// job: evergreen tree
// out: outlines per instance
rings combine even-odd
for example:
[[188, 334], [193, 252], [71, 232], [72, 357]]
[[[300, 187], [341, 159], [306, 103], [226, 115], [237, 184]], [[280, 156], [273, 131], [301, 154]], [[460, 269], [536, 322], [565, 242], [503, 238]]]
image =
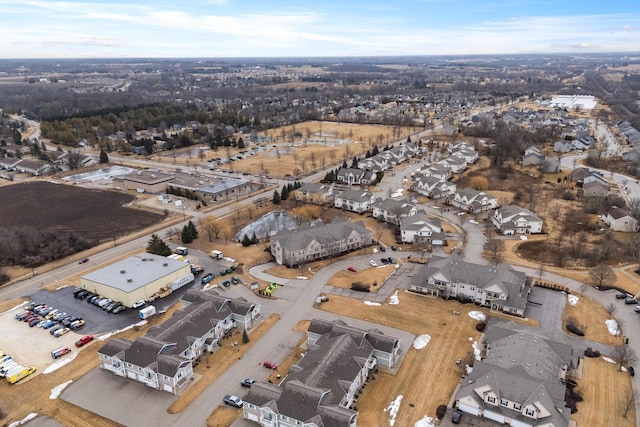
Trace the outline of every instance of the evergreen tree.
[[365, 158], [370, 158], [372, 155], [370, 151], [368, 149], [365, 155]]
[[249, 337], [247, 332], [245, 328], [243, 331], [242, 340], [243, 343], [248, 343], [249, 341]]
[[342, 164], [342, 168], [348, 168], [347, 162], [346, 159], [344, 159]]
[[379, 150], [377, 146], [373, 146], [375, 147], [372, 149], [371, 155], [374, 156], [378, 154], [379, 154]]
[[239, 137], [237, 143], [237, 148], [242, 149], [246, 148], [245, 147], [245, 144], [243, 138], [241, 137]]
[[99, 156], [99, 163], [103, 164], [107, 164], [109, 163], [109, 159], [107, 154], [105, 150], [103, 149], [101, 149]]
[[280, 194], [279, 194], [277, 190], [275, 190], [273, 196], [272, 200], [273, 204], [278, 205], [280, 204], [281, 200]]
[[285, 184], [282, 189], [281, 192], [281, 200], [287, 200], [287, 199], [289, 195], [289, 191], [287, 185]]
[[377, 183], [381, 182], [384, 176], [384, 172], [380, 171], [376, 173], [376, 183]]
[[156, 255], [165, 256], [171, 255], [172, 252], [169, 246], [155, 234], [152, 234], [151, 238], [148, 242], [146, 250], [147, 253], [156, 254]]
[[411, 140], [411, 136], [408, 136], [407, 139], [408, 140], [405, 142], [410, 143], [413, 142]]
[[259, 242], [259, 240], [256, 235], [255, 231], [254, 231], [251, 238], [251, 244], [258, 244]]
[[293, 183], [288, 183], [287, 186], [288, 193], [294, 192], [293, 191], [297, 188], [295, 188]]
[[242, 238], [242, 242], [241, 240], [242, 246], [247, 247], [251, 245], [251, 240], [245, 232], [243, 239]]
[[198, 237], [198, 232], [196, 227], [193, 223], [192, 221], [189, 221], [187, 225], [187, 226], [190, 230], [194, 240], [195, 239]]
[[354, 157], [352, 161], [351, 168], [358, 168], [358, 161], [356, 157]]
[[194, 237], [190, 228], [186, 225], [183, 228], [181, 236], [181, 241], [183, 244], [187, 244], [193, 242], [194, 238]]
[[332, 182], [331, 178], [330, 180], [330, 175], [332, 172], [330, 171], [326, 173], [324, 179], [321, 181], [328, 183]]

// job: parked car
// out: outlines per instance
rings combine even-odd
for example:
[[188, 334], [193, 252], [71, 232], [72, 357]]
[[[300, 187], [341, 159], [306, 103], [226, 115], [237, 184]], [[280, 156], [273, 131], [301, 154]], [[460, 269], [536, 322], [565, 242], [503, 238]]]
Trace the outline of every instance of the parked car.
[[386, 250], [387, 249], [383, 246], [380, 246], [379, 249], [381, 252], [385, 252]]
[[76, 330], [82, 327], [86, 324], [85, 320], [80, 319], [73, 322], [69, 325], [70, 329], [75, 330]]
[[232, 395], [225, 395], [223, 399], [226, 404], [239, 408], [243, 407], [243, 401], [239, 397]]
[[41, 327], [44, 329], [48, 329], [56, 325], [56, 322], [52, 320], [50, 320]]
[[51, 327], [51, 329], [49, 331], [50, 334], [53, 335], [59, 330], [64, 328], [64, 326], [60, 324], [58, 324]]
[[634, 304], [638, 304], [638, 301], [634, 298], [629, 298], [625, 299], [625, 304], [630, 305]]
[[377, 267], [378, 265], [374, 260], [370, 260], [369, 263], [372, 267]]
[[388, 259], [384, 257], [379, 260], [385, 265], [389, 263]]
[[66, 327], [70, 326], [69, 325], [77, 320], [81, 320], [81, 318], [76, 316], [70, 316], [64, 319], [63, 319], [61, 323]]
[[251, 378], [246, 378], [241, 381], [241, 385], [244, 387], [250, 388], [255, 382], [255, 379]]
[[627, 294], [623, 293], [620, 293], [616, 294], [615, 298], [618, 299], [625, 299], [629, 296]]
[[94, 336], [92, 335], [87, 335], [82, 337], [74, 343], [76, 347], [81, 347], [90, 342], [94, 339]]
[[388, 260], [389, 264], [394, 264], [396, 263], [396, 259], [393, 257], [389, 257]]
[[59, 358], [71, 352], [71, 349], [66, 347], [61, 347], [61, 348], [54, 350], [51, 352], [51, 356], [55, 359]]
[[99, 307], [102, 308], [106, 305], [112, 302], [112, 300], [108, 298], [103, 298], [105, 299], [100, 300], [98, 304]]
[[62, 336], [69, 332], [70, 330], [69, 328], [63, 327], [63, 328], [56, 330], [53, 335], [57, 338]]
[[636, 313], [640, 313], [640, 306], [636, 306], [634, 309], [634, 310]]
[[277, 369], [277, 365], [274, 363], [270, 361], [264, 361], [263, 364], [263, 366], [269, 369], [275, 370]]
[[81, 264], [85, 263], [89, 261], [89, 259], [90, 258], [86, 257], [82, 259], [77, 263]]
[[140, 300], [136, 302], [132, 305], [132, 308], [136, 309], [141, 307], [145, 305], [147, 303], [143, 300]]
[[123, 305], [118, 305], [112, 312], [112, 313], [117, 314], [123, 311], [125, 311], [126, 307]]
[[37, 318], [35, 318], [28, 323], [30, 327], [33, 327], [37, 325], [41, 322], [45, 321], [45, 320], [39, 317]]
[[628, 371], [631, 377], [635, 376], [635, 370], [633, 366], [629, 366], [628, 369]]
[[122, 306], [123, 304], [120, 302], [115, 302], [117, 303], [113, 303], [107, 311], [113, 313], [114, 310], [118, 307]]
[[84, 299], [88, 297], [90, 295], [92, 295], [92, 293], [88, 291], [84, 290], [78, 294], [77, 297], [79, 299]]
[[453, 411], [452, 418], [452, 423], [457, 424], [461, 423], [463, 412], [457, 409]]
[[391, 246], [390, 247], [392, 251], [396, 251], [397, 249], [397, 247], [393, 245]]
[[354, 267], [351, 266], [347, 268], [348, 271], [353, 272], [357, 272], [357, 269]]

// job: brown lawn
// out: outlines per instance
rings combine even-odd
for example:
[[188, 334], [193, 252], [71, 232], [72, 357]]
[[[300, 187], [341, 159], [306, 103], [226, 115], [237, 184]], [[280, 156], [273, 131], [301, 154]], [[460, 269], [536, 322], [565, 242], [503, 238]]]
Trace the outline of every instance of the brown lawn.
[[[578, 386], [575, 390], [585, 399], [577, 405], [578, 412], [570, 416], [580, 426], [603, 426], [632, 427], [636, 425], [636, 418], [632, 387], [629, 374], [618, 370], [618, 365], [607, 362], [601, 358], [584, 358], [584, 368], [582, 378], [578, 380]], [[626, 417], [622, 416], [625, 402], [630, 396], [631, 406]]]
[[[585, 338], [613, 346], [621, 344], [622, 340], [621, 336], [614, 336], [609, 333], [605, 321], [610, 318], [605, 309], [599, 304], [585, 296], [576, 295], [579, 299], [577, 305], [573, 306], [567, 302], [563, 316], [563, 325], [566, 325], [566, 322], [569, 317], [574, 317], [582, 327], [582, 331], [585, 332]], [[567, 334], [572, 335], [572, 334], [565, 330]]]
[[[403, 395], [402, 404], [396, 419], [396, 426], [410, 426], [425, 415], [434, 417], [437, 406], [448, 403], [463, 371], [455, 363], [456, 359], [467, 357], [472, 348], [469, 338], [478, 339], [480, 335], [475, 329], [477, 322], [465, 314], [478, 308], [472, 305], [464, 305], [456, 301], [436, 300], [406, 292], [399, 295], [400, 305], [369, 306], [364, 304], [354, 304], [352, 299], [332, 295], [329, 301], [319, 307], [324, 310], [378, 323], [410, 332], [416, 335], [428, 334], [432, 337], [428, 346], [420, 350], [411, 349], [406, 356], [399, 371], [396, 375], [381, 372], [374, 381], [368, 384], [357, 406], [359, 411], [358, 423], [369, 426], [389, 424], [389, 415], [382, 410], [399, 395]], [[453, 311], [462, 312], [456, 316]]]
[[352, 284], [358, 282], [364, 285], [370, 285], [370, 292], [376, 292], [378, 288], [377, 285], [382, 285], [391, 274], [395, 271], [395, 267], [390, 265], [364, 269], [353, 272], [347, 270], [341, 271], [334, 275], [328, 282], [329, 285], [343, 288], [350, 289]]

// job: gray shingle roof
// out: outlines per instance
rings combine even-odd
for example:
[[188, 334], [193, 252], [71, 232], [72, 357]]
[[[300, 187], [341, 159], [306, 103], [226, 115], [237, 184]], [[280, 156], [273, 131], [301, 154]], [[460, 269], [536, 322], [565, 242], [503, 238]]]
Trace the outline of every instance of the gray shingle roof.
[[360, 234], [370, 234], [370, 231], [367, 229], [362, 221], [357, 222], [342, 221], [324, 225], [318, 225], [306, 228], [302, 227], [292, 231], [284, 229], [271, 237], [271, 242], [278, 242], [285, 249], [290, 251], [301, 250], [305, 248], [314, 240], [322, 244], [334, 242], [342, 240], [354, 231]]

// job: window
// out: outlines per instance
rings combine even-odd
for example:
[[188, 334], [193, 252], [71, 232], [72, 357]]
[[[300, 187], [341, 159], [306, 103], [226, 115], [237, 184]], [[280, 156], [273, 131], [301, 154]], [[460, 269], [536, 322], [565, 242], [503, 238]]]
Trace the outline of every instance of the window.
[[513, 406], [514, 409], [519, 411], [520, 409], [521, 411], [521, 405], [517, 403], [514, 403]]
[[495, 397], [491, 396], [488, 396], [487, 400], [490, 404], [491, 403], [495, 404], [496, 400]]
[[500, 405], [503, 406], [508, 407], [508, 403], [510, 403], [505, 399], [500, 399]]
[[535, 411], [531, 409], [526, 409], [525, 412], [526, 415], [531, 417], [535, 417]]

